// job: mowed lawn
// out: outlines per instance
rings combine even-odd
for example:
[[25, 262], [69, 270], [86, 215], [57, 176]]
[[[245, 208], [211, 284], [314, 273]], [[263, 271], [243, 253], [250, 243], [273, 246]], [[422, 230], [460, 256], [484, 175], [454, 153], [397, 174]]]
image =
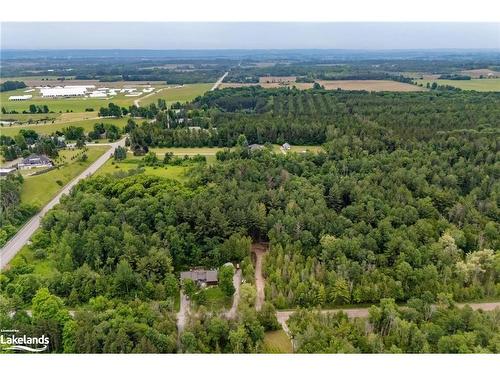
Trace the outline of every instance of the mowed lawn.
[[267, 332], [265, 333], [264, 342], [263, 348], [265, 353], [274, 354], [280, 354], [293, 353], [293, 349], [291, 341], [284, 331], [280, 329], [281, 330]]
[[95, 118], [95, 119], [75, 121], [50, 123], [46, 124], [15, 125], [9, 126], [5, 125], [0, 128], [0, 134], [13, 137], [18, 134], [20, 129], [32, 129], [41, 134], [46, 135], [54, 133], [56, 131], [60, 131], [68, 126], [83, 127], [86, 133], [93, 130], [94, 124], [97, 123], [105, 123], [117, 125], [118, 127], [122, 128], [126, 125], [128, 118], [122, 118], [117, 119], [111, 118]]
[[486, 92], [492, 91], [496, 92], [500, 91], [500, 78], [492, 78], [488, 79], [482, 79], [460, 80], [443, 80], [439, 79], [435, 80], [418, 80], [417, 83], [422, 83], [425, 88], [428, 81], [431, 85], [434, 81], [439, 85], [447, 85], [459, 88], [463, 90], [472, 90]]
[[423, 91], [428, 89], [419, 86], [390, 80], [319, 80], [317, 82], [328, 90], [334, 90], [338, 89], [360, 91], [360, 90], [371, 91], [393, 91], [400, 92]]
[[166, 100], [167, 104], [171, 104], [177, 102], [183, 103], [191, 100], [201, 95], [210, 90], [214, 83], [198, 83], [196, 84], [187, 84], [180, 87], [176, 87], [176, 85], [171, 85], [168, 87], [162, 89], [158, 92], [139, 101], [140, 106], [146, 106], [152, 103], [157, 103], [157, 99], [162, 99]]
[[86, 152], [88, 159], [83, 162], [78, 160], [78, 157], [71, 161], [71, 157], [82, 152], [79, 150], [60, 150], [58, 160], [65, 163], [60, 167], [42, 174], [34, 176], [25, 176], [23, 187], [21, 193], [21, 202], [36, 205], [41, 208], [46, 204], [68, 183], [84, 171], [88, 167], [110, 147], [108, 146], [94, 146], [88, 148]]

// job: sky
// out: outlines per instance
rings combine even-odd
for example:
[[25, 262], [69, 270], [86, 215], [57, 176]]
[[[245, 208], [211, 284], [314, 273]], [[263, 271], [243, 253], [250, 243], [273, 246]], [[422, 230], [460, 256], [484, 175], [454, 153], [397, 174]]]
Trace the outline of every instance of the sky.
[[288, 22], [272, 23], [239, 22], [235, 23], [150, 22], [146, 23], [128, 22], [78, 22], [70, 23], [2, 22], [1, 27], [1, 48], [6, 49], [305, 49], [309, 48], [330, 49], [440, 49], [444, 48], [467, 49], [500, 49], [500, 23], [292, 23]]

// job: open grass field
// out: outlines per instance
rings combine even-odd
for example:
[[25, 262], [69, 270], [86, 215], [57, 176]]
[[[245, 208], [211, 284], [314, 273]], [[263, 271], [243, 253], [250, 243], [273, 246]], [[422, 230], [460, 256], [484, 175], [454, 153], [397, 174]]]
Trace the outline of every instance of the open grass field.
[[54, 169], [42, 174], [34, 176], [29, 176], [25, 177], [21, 194], [21, 202], [32, 204], [41, 207], [50, 201], [57, 193], [61, 188], [81, 173], [109, 148], [109, 146], [98, 146], [94, 147], [89, 147], [86, 152], [88, 159], [84, 162], [77, 159], [71, 160], [71, 157], [81, 152], [81, 150], [61, 150], [59, 153], [59, 161], [65, 163], [60, 168]]
[[209, 147], [191, 147], [187, 148], [177, 147], [173, 147], [171, 148], [150, 148], [150, 151], [155, 153], [159, 156], [165, 155], [166, 153], [171, 152], [175, 155], [180, 156], [189, 155], [187, 156], [202, 155], [215, 155], [219, 151], [225, 150], [224, 148], [216, 147], [211, 148]]
[[291, 343], [290, 339], [283, 330], [279, 329], [281, 330], [267, 332], [265, 333], [264, 342], [264, 352], [270, 354], [286, 354], [293, 353], [292, 343]]
[[209, 90], [213, 85], [213, 83], [198, 83], [196, 84], [187, 84], [180, 87], [174, 86], [166, 87], [162, 87], [160, 92], [157, 92], [158, 90], [153, 95], [146, 97], [142, 100], [139, 100], [139, 104], [143, 107], [152, 103], [156, 103], [158, 99], [162, 99], [166, 100], [167, 104], [171, 104], [177, 102], [183, 103], [192, 100], [198, 96], [202, 95]]
[[115, 118], [94, 118], [96, 119], [84, 120], [80, 121], [60, 122], [41, 124], [18, 125], [6, 126], [0, 127], [0, 134], [3, 135], [12, 137], [18, 134], [20, 129], [34, 129], [37, 133], [46, 135], [70, 126], [81, 127], [87, 132], [93, 129], [95, 123], [105, 123], [114, 124], [121, 128], [125, 126], [127, 122], [127, 118], [113, 119]]
[[459, 88], [463, 90], [472, 90], [484, 92], [500, 92], [500, 78], [492, 78], [490, 79], [482, 79], [460, 80], [440, 80], [442, 79], [434, 80], [422, 80], [417, 82], [421, 82], [425, 87], [428, 81], [431, 85], [434, 81], [439, 85], [447, 85]]
[[[111, 159], [109, 160], [97, 171], [96, 176], [100, 176], [108, 174], [114, 174], [118, 172], [126, 172], [139, 168], [140, 157], [128, 155], [127, 159], [118, 162]], [[187, 180], [186, 173], [190, 167], [184, 166], [168, 166], [149, 167], [151, 166], [143, 167], [145, 174], [153, 175], [177, 180], [181, 182]]]
[[338, 89], [347, 90], [355, 90], [378, 91], [396, 91], [400, 92], [423, 91], [427, 89], [414, 85], [388, 80], [319, 80], [317, 82], [328, 90], [334, 90]]

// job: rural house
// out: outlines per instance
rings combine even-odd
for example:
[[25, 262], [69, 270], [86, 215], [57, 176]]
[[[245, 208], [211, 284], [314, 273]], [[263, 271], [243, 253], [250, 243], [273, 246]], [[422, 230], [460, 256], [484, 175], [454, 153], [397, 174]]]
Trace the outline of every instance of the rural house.
[[44, 155], [39, 155], [33, 154], [28, 157], [24, 159], [18, 164], [18, 168], [21, 169], [27, 169], [45, 167], [49, 167], [54, 166], [52, 162], [48, 157]]
[[216, 285], [218, 282], [217, 272], [218, 271], [214, 270], [195, 269], [189, 271], [181, 272], [180, 277], [181, 281], [185, 279], [190, 279], [194, 281], [198, 284], [205, 285]]
[[282, 149], [285, 151], [287, 151], [291, 149], [291, 145], [289, 143], [285, 143], [282, 145]]

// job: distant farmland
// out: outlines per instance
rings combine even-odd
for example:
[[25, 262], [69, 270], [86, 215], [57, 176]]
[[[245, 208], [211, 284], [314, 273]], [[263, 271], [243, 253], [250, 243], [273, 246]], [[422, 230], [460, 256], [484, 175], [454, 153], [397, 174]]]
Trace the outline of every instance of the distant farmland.
[[156, 103], [158, 99], [162, 99], [166, 100], [168, 104], [179, 102], [183, 103], [192, 100], [198, 96], [202, 95], [211, 88], [215, 84], [211, 83], [199, 83], [195, 84], [187, 84], [180, 86], [174, 86], [162, 88], [160, 92], [158, 92], [139, 101], [140, 106], [145, 106], [151, 103]]
[[425, 87], [428, 81], [431, 85], [434, 81], [439, 85], [447, 85], [459, 88], [463, 90], [472, 90], [486, 92], [492, 91], [496, 92], [500, 92], [500, 78], [492, 78], [490, 79], [482, 79], [460, 80], [423, 80], [418, 83], [422, 83]]
[[388, 80], [322, 80], [317, 82], [329, 90], [341, 89], [344, 90], [348, 90], [385, 91], [397, 91], [402, 92], [421, 91], [425, 91], [426, 89], [415, 85], [399, 82]]
[[[328, 90], [334, 90], [339, 88], [343, 90], [355, 90], [378, 91], [398, 91], [402, 92], [419, 91], [425, 91], [425, 88], [414, 85], [388, 80], [321, 80], [316, 81]], [[309, 89], [313, 87], [313, 83], [304, 83], [289, 81], [291, 80], [268, 82], [262, 79], [260, 83], [223, 83], [220, 88], [241, 87], [254, 86], [259, 85], [265, 88], [294, 87], [294, 86], [299, 89]], [[272, 77], [264, 77], [267, 78], [274, 78]]]
[[98, 118], [94, 119], [78, 121], [74, 121], [62, 123], [46, 124], [39, 124], [8, 126], [4, 126], [0, 127], [0, 133], [5, 136], [13, 137], [19, 133], [20, 129], [30, 129], [34, 130], [40, 134], [48, 135], [61, 130], [69, 126], [82, 127], [87, 132], [93, 130], [94, 124], [97, 123], [107, 123], [116, 125], [121, 128], [123, 128], [127, 122], [127, 118], [113, 119], [115, 118]]

